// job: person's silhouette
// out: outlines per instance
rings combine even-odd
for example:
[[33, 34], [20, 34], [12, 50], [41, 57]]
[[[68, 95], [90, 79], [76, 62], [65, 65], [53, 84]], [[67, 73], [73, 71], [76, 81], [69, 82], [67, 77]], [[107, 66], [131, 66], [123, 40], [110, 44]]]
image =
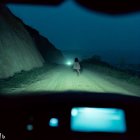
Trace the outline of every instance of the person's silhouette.
[[80, 72], [80, 64], [78, 58], [75, 58], [73, 66], [73, 68], [77, 73], [79, 76]]

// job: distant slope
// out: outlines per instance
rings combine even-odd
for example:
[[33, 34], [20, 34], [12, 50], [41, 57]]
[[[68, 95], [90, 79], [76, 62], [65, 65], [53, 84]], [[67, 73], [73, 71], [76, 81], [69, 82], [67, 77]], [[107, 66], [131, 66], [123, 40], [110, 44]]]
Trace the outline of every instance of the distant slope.
[[63, 63], [64, 59], [64, 57], [61, 51], [54, 46], [48, 39], [41, 35], [40, 35], [38, 31], [34, 29], [29, 26], [25, 25], [25, 27], [28, 31], [32, 37], [35, 43], [37, 48], [46, 62], [53, 63]]

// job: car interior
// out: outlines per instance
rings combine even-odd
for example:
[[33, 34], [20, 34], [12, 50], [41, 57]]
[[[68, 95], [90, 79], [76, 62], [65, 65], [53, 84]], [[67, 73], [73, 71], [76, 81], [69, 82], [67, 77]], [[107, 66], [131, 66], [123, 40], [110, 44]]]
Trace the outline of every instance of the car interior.
[[[140, 98], [139, 94], [135, 95], [119, 93], [111, 91], [111, 92], [106, 91], [104, 92], [88, 91], [69, 89], [71, 90], [59, 91], [26, 91], [26, 94], [22, 93], [16, 94], [14, 93], [10, 94], [6, 94], [1, 91], [0, 96], [0, 139], [11, 140], [52, 140], [56, 139], [63, 140], [140, 140]], [[118, 16], [127, 16], [140, 11], [140, 5], [137, 1], [133, 0], [128, 1], [102, 0], [75, 0], [74, 2], [91, 13], [93, 12], [113, 17]], [[64, 0], [2, 0], [1, 4], [5, 5], [10, 4], [21, 5], [42, 6], [53, 7], [53, 9], [58, 7], [66, 1]]]

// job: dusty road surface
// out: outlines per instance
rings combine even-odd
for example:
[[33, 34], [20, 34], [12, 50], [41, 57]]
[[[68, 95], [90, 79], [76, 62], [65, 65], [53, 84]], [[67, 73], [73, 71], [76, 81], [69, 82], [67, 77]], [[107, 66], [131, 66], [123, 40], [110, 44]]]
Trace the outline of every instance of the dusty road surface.
[[39, 81], [34, 81], [36, 82], [27, 85], [23, 85], [22, 87], [16, 89], [15, 88], [13, 92], [17, 92], [40, 91], [66, 91], [70, 90], [79, 91], [86, 91], [105, 92], [109, 92], [109, 93], [113, 92], [118, 93], [131, 95], [138, 96], [140, 95], [140, 87], [136, 86], [130, 84], [114, 78], [101, 74], [97, 73], [92, 70], [90, 70], [84, 69], [81, 75], [77, 76], [76, 72], [75, 72], [69, 67], [58, 67], [54, 69], [41, 75], [40, 74], [41, 78]]

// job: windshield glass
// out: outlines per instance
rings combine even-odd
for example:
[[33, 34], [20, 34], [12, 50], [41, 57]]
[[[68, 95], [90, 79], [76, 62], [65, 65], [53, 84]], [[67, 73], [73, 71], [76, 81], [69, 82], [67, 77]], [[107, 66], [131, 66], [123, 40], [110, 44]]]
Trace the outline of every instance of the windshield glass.
[[0, 5], [0, 92], [6, 94], [23, 94], [28, 92], [47, 91], [81, 91], [118, 93], [136, 96], [139, 96], [140, 90], [140, 41], [139, 37], [140, 31], [139, 24], [140, 26], [140, 13], [135, 13], [126, 15], [112, 16], [89, 11], [83, 8], [71, 1], [68, 1], [57, 7], [47, 6], [19, 5]]

